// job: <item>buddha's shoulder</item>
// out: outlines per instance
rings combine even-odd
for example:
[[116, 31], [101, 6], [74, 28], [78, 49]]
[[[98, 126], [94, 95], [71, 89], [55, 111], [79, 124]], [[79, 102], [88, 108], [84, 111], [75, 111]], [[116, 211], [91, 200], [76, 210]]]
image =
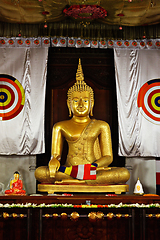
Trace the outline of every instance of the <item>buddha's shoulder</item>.
[[93, 121], [95, 124], [96, 125], [100, 127], [110, 128], [109, 124], [106, 122], [102, 120], [100, 120], [94, 119]]
[[56, 129], [62, 129], [70, 124], [70, 120], [63, 120], [65, 121], [61, 121], [54, 124], [53, 128]]

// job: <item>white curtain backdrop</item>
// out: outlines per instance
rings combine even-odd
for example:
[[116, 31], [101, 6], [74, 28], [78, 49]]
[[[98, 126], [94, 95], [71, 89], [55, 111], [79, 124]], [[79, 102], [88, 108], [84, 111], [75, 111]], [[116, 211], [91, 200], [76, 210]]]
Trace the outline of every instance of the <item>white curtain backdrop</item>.
[[[131, 157], [132, 156], [139, 156], [146, 157], [150, 156], [155, 157], [160, 157], [160, 149], [159, 145], [160, 141], [160, 100], [160, 52], [157, 50], [136, 50], [114, 49], [115, 65], [116, 82], [117, 94], [118, 116], [119, 128], [119, 155]], [[153, 92], [152, 100], [153, 101], [149, 100], [149, 94], [152, 94]], [[138, 96], [139, 91], [142, 87], [143, 92]], [[151, 89], [146, 91], [147, 90], [143, 86], [146, 82], [147, 89]], [[145, 114], [144, 108], [148, 109]], [[157, 81], [150, 81], [154, 79]]]
[[[8, 120], [3, 120], [1, 117], [0, 124], [0, 155], [9, 155], [13, 154], [20, 155], [37, 154], [44, 153], [45, 149], [44, 132], [44, 116], [45, 96], [46, 78], [47, 68], [48, 48], [0, 48], [0, 74], [6, 74], [11, 76], [18, 80], [22, 86], [24, 90], [25, 94], [25, 99], [24, 106], [22, 110], [17, 116], [13, 117]], [[3, 89], [1, 84], [0, 92], [3, 96]], [[1, 110], [2, 115], [3, 110]]]

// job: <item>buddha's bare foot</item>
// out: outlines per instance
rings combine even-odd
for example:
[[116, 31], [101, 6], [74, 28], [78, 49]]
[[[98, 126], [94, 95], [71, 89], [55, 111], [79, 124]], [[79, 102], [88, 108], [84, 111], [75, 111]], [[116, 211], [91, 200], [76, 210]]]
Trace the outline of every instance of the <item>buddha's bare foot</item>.
[[55, 184], [83, 184], [87, 183], [83, 180], [73, 179], [64, 179], [60, 181], [55, 181]]

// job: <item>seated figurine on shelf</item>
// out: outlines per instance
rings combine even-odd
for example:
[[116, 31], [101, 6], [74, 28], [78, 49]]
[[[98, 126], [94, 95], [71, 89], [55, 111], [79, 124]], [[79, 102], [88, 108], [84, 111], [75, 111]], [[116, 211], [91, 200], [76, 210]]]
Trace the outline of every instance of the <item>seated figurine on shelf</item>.
[[9, 187], [10, 189], [5, 190], [5, 194], [8, 195], [26, 195], [26, 191], [23, 188], [23, 182], [20, 178], [20, 174], [17, 170], [15, 173], [14, 171], [14, 178], [10, 180], [10, 184], [9, 184], [10, 186]]
[[[89, 114], [93, 117], [92, 111], [94, 104], [94, 94], [92, 88], [85, 83], [80, 59], [76, 75], [76, 82], [69, 90], [67, 103], [69, 110], [69, 115], [73, 115], [71, 119], [59, 122], [54, 125], [52, 135], [52, 156], [48, 166], [42, 166], [37, 168], [35, 172], [35, 176], [38, 181], [44, 184], [54, 183], [71, 184], [85, 184], [89, 185], [94, 184], [94, 185], [101, 184], [125, 184], [128, 180], [130, 176], [129, 172], [126, 168], [114, 167], [108, 167], [113, 161], [111, 136], [109, 124], [104, 121], [93, 119], [90, 118]], [[64, 139], [66, 139], [68, 146], [68, 155], [64, 166], [60, 166], [60, 163]]]

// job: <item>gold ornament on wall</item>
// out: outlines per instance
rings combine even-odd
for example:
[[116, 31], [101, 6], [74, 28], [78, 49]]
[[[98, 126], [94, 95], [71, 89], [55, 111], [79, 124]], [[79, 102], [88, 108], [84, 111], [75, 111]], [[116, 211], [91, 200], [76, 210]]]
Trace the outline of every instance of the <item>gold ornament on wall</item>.
[[16, 213], [12, 213], [12, 216], [13, 218], [17, 218], [18, 216]]
[[97, 220], [101, 220], [104, 219], [104, 213], [102, 212], [97, 212]]
[[88, 215], [89, 221], [91, 222], [95, 222], [97, 220], [97, 216], [96, 212], [90, 212]]
[[114, 214], [112, 213], [108, 213], [107, 216], [108, 219], [113, 219], [114, 218]]
[[52, 215], [54, 219], [57, 219], [58, 218], [58, 214], [56, 213], [55, 213]]
[[3, 212], [3, 218], [5, 219], [9, 218], [9, 214], [5, 212]]
[[67, 213], [61, 213], [61, 218], [62, 220], [66, 220], [68, 217]]
[[76, 212], [72, 212], [70, 218], [71, 220], [76, 222], [76, 220], [77, 222], [79, 218], [79, 214]]

